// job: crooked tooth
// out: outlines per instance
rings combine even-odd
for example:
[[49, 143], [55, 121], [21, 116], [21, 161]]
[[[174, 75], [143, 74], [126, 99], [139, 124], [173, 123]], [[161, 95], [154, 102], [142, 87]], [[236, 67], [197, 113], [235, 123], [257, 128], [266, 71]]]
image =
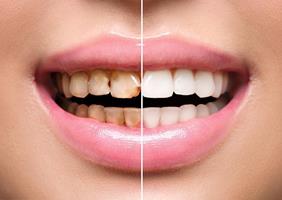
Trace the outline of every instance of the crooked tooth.
[[227, 91], [229, 80], [228, 73], [224, 73], [223, 76], [223, 84], [221, 94], [223, 94]]
[[145, 72], [143, 82], [143, 93], [144, 97], [153, 98], [164, 98], [171, 97], [173, 94], [174, 87], [173, 84], [173, 80], [171, 72], [168, 70], [161, 70], [159, 71], [149, 71]]
[[195, 76], [196, 89], [196, 93], [199, 97], [203, 98], [207, 97], [212, 96], [215, 90], [215, 86], [213, 78], [213, 74], [211, 72], [205, 71], [196, 71]]
[[158, 126], [159, 126], [160, 116], [160, 108], [155, 107], [151, 107], [149, 108], [144, 108], [144, 117], [143, 121], [144, 123], [144, 127], [149, 128], [154, 128]]
[[62, 78], [62, 82], [61, 87], [62, 85], [62, 90], [66, 98], [71, 98], [72, 96], [71, 92], [70, 91], [70, 78], [68, 74], [64, 73], [63, 72]]
[[88, 117], [88, 106], [87, 106], [83, 104], [82, 104], [78, 106], [77, 105], [76, 111], [76, 115], [79, 117]]
[[132, 127], [130, 128], [138, 127], [140, 124], [140, 117], [141, 119], [140, 113], [140, 109], [136, 108], [124, 108], [125, 123], [127, 127]]
[[162, 107], [160, 111], [161, 115], [160, 113], [160, 124], [163, 125], [169, 125], [176, 124], [178, 122], [179, 118], [179, 113], [180, 109], [177, 107]]
[[70, 86], [70, 91], [72, 95], [78, 97], [83, 98], [87, 96], [88, 94], [88, 75], [84, 72], [76, 72], [78, 73], [74, 73], [71, 77]]
[[192, 71], [187, 69], [177, 69], [174, 74], [174, 90], [175, 94], [184, 95], [191, 95], [195, 93], [195, 86], [194, 75]]
[[113, 107], [105, 107], [105, 110], [104, 108], [106, 115], [106, 122], [118, 125], [123, 125], [125, 121], [124, 117], [124, 113], [123, 108]]
[[184, 105], [180, 107], [179, 120], [180, 122], [184, 122], [189, 120], [192, 119], [196, 118], [197, 114], [197, 110], [195, 105], [191, 104], [187, 105]]
[[210, 115], [209, 110], [209, 109], [206, 105], [202, 104], [199, 104], [197, 107], [197, 117], [199, 118], [206, 117]]
[[207, 104], [208, 109], [209, 107], [209, 112], [210, 114], [214, 114], [214, 113], [218, 112], [218, 108], [215, 103], [211, 102]]
[[104, 109], [104, 106], [98, 105], [92, 105], [90, 106], [89, 107], [88, 112], [88, 116], [91, 118], [96, 120], [100, 122], [104, 122], [106, 121], [106, 117]]
[[214, 78], [215, 88], [214, 92], [212, 96], [216, 98], [217, 98], [221, 95], [222, 91], [223, 83], [223, 73], [221, 72], [215, 72], [214, 74]]
[[104, 95], [106, 95], [110, 93], [109, 78], [109, 74], [106, 72], [102, 70], [95, 70], [90, 73], [89, 86], [89, 93], [93, 95], [99, 96]]
[[113, 97], [120, 98], [130, 98], [138, 96], [140, 92], [140, 79], [138, 74], [133, 72], [128, 72], [116, 71], [112, 73], [111, 80], [111, 94]]

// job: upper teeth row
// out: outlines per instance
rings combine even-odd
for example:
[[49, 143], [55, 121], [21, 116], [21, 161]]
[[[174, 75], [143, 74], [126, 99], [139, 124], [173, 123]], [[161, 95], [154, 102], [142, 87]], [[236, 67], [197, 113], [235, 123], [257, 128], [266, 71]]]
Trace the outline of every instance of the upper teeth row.
[[[169, 70], [147, 71], [144, 74], [142, 89], [144, 97], [153, 98], [164, 98], [171, 97], [173, 93], [181, 95], [189, 95], [196, 94], [201, 98], [213, 96], [213, 97], [217, 97], [226, 92], [228, 84], [228, 74], [225, 72], [213, 72], [198, 70], [199, 71], [194, 71], [187, 69], [178, 69], [174, 70]], [[114, 97], [119, 98], [130, 98], [138, 96], [141, 90], [141, 83], [140, 76], [137, 72], [114, 71], [110, 72], [101, 70], [95, 70], [88, 73], [86, 72], [77, 72], [70, 75], [66, 73], [61, 74], [57, 74], [57, 82], [59, 90], [68, 98], [73, 96], [83, 98], [90, 94], [99, 96], [100, 95], [106, 95], [110, 94]]]

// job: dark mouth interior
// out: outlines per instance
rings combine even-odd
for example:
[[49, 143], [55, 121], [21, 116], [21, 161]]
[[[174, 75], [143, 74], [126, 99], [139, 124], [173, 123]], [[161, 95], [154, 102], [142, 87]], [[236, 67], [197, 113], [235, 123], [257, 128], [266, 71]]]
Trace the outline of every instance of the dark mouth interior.
[[[200, 98], [196, 95], [185, 96], [179, 95], [175, 95], [175, 93], [172, 97], [166, 98], [143, 98], [143, 106], [144, 108], [149, 107], [179, 107], [186, 104], [192, 104], [196, 105], [201, 104], [206, 104], [210, 102], [212, 102], [216, 100], [217, 99], [212, 97], [204, 98]], [[70, 98], [70, 101], [73, 102], [80, 104], [84, 104], [89, 106], [93, 104], [100, 105], [107, 107], [131, 107], [140, 108], [141, 106], [141, 95], [138, 96], [130, 99], [125, 99], [113, 98], [111, 95], [99, 96], [88, 95], [86, 98], [80, 98], [74, 97]], [[61, 95], [57, 97], [56, 101], [60, 104], [60, 100], [65, 97], [62, 97]], [[228, 96], [227, 94], [223, 96]]]

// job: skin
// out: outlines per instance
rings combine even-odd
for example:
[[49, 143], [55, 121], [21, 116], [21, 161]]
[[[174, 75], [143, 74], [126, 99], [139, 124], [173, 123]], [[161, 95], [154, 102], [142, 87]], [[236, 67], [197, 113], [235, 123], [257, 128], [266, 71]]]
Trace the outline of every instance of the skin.
[[[33, 77], [38, 61], [59, 50], [74, 46], [74, 45], [105, 33], [116, 32], [132, 37], [140, 37], [140, 2], [136, 0], [119, 1], [51, 0], [24, 0], [20, 1], [0, 1], [0, 63], [1, 67], [0, 90], [2, 97], [0, 101], [0, 199], [115, 199], [139, 199], [140, 187], [140, 176], [107, 170], [85, 160], [73, 152], [58, 140], [53, 133], [55, 131], [34, 87]], [[282, 2], [278, 0], [261, 1], [255, 0], [222, 0], [212, 1], [196, 0], [192, 1], [184, 0], [173, 1], [169, 0], [144, 0], [144, 36], [148, 37], [168, 33], [210, 45], [240, 56], [249, 63], [251, 74], [250, 90], [246, 100], [229, 130], [229, 134], [224, 143], [205, 159], [192, 166], [176, 171], [157, 174], [144, 174], [144, 199], [169, 199], [223, 200], [227, 199], [246, 200], [279, 200], [279, 190], [282, 186], [282, 147], [281, 143], [282, 139], [282, 109], [281, 105], [282, 95], [280, 91], [282, 70], [282, 22]]]

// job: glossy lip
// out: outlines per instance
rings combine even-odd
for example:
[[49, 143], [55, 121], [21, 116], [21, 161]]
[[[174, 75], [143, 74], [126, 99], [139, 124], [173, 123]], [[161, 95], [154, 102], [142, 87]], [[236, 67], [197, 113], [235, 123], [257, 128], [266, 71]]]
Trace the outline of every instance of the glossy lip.
[[[38, 81], [38, 90], [49, 111], [52, 121], [58, 129], [55, 132], [60, 139], [86, 158], [98, 164], [118, 169], [130, 171], [139, 171], [141, 167], [141, 147], [142, 141], [144, 150], [143, 165], [145, 171], [165, 170], [189, 165], [201, 159], [212, 151], [217, 144], [219, 144], [228, 133], [228, 129], [236, 115], [243, 100], [247, 93], [247, 85], [240, 88], [231, 102], [220, 111], [206, 118], [196, 119], [183, 123], [151, 129], [143, 129], [143, 139], [141, 136], [141, 130], [128, 128], [105, 123], [100, 123], [92, 119], [80, 118], [68, 113], [63, 110], [55, 103], [47, 89], [45, 83]], [[123, 38], [115, 36], [107, 36], [94, 41], [49, 57], [39, 68], [37, 73], [38, 80], [46, 80], [46, 74], [51, 72], [66, 71], [70, 73], [76, 71], [97, 68], [115, 68], [127, 70], [140, 70], [140, 46], [137, 40]], [[213, 71], [218, 70], [233, 71], [241, 74], [243, 79], [246, 75], [247, 68], [240, 59], [213, 49], [177, 38], [167, 37], [145, 40], [144, 45], [144, 69], [151, 69], [170, 68], [174, 66], [184, 67], [186, 66], [192, 69], [204, 69]]]

